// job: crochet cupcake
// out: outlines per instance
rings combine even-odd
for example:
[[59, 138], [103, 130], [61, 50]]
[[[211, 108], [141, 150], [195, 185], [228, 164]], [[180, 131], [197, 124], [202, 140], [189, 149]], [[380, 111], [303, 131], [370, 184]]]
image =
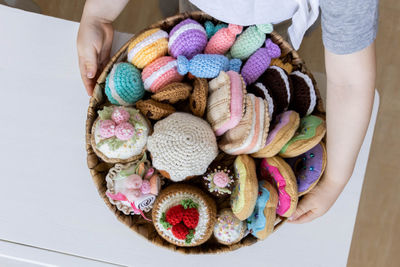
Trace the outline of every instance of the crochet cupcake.
[[195, 55], [201, 53], [204, 49], [207, 43], [207, 36], [206, 32], [204, 28], [201, 24], [194, 20], [190, 19], [186, 19], [181, 22], [175, 26], [174, 26], [169, 35], [168, 49], [170, 55], [176, 58], [181, 55], [186, 57], [190, 59]]
[[166, 240], [171, 243], [178, 246], [187, 247], [197, 246], [207, 241], [212, 234], [216, 218], [216, 207], [215, 202], [202, 191], [196, 187], [185, 184], [174, 184], [161, 191], [154, 205], [152, 212], [152, 217], [153, 223], [159, 235]]
[[146, 154], [145, 153], [141, 160], [132, 162], [127, 164], [117, 164], [112, 168], [109, 171], [106, 177], [107, 189], [106, 194], [110, 202], [126, 215], [139, 215], [148, 220], [145, 214], [150, 211], [161, 187], [161, 181], [159, 176], [146, 158]]
[[290, 78], [292, 82], [294, 90], [293, 91], [293, 99], [291, 103], [290, 108], [298, 112], [301, 117], [307, 116], [311, 114], [316, 106], [317, 98], [313, 83], [309, 76], [299, 71], [295, 71], [290, 74]]
[[203, 177], [203, 183], [206, 189], [212, 194], [218, 197], [231, 195], [234, 182], [234, 175], [231, 169], [227, 167], [222, 167], [220, 164], [215, 167], [210, 166], [207, 172]]
[[166, 55], [168, 51], [168, 33], [158, 28], [154, 28], [146, 31], [136, 37], [129, 45], [127, 51], [128, 62], [130, 62], [138, 68], [141, 69], [153, 61], [158, 58]]
[[98, 111], [99, 116], [95, 121], [92, 128], [91, 142], [94, 152], [106, 162], [111, 163], [126, 163], [137, 159], [144, 151], [150, 129], [150, 127], [147, 121], [139, 111], [133, 108], [112, 106], [110, 107], [105, 106], [102, 110]]
[[177, 61], [173, 57], [167, 56], [159, 58], [144, 68], [142, 73], [142, 77], [144, 84], [144, 88], [148, 91], [155, 93], [161, 88], [173, 82], [179, 82], [184, 78], [177, 72]]
[[272, 24], [262, 24], [248, 27], [236, 40], [232, 47], [231, 46], [230, 52], [233, 58], [238, 58], [242, 60], [249, 58], [256, 50], [262, 46], [266, 39], [266, 35], [272, 32], [273, 28]]
[[223, 28], [219, 30], [212, 36], [207, 45], [204, 52], [206, 54], [220, 54], [222, 55], [226, 53], [231, 47], [235, 41], [236, 40], [236, 36], [242, 32], [243, 27], [238, 25], [233, 24], [229, 24], [228, 28]]
[[211, 128], [207, 122], [197, 117], [187, 113], [177, 112], [158, 122], [154, 126], [154, 131], [153, 135], [149, 137], [147, 147], [151, 154], [154, 167], [158, 169], [166, 177], [175, 182], [181, 181], [194, 176], [204, 174], [210, 164], [218, 154], [218, 149], [215, 136]]
[[140, 71], [131, 64], [129, 63], [116, 63], [113, 67], [106, 79], [105, 92], [109, 101], [115, 105], [120, 105], [127, 106], [133, 104], [139, 100], [144, 96], [144, 90], [143, 83], [141, 77]]
[[246, 221], [242, 221], [235, 217], [235, 216], [230, 209], [224, 209], [219, 212], [217, 216], [217, 220], [213, 232], [215, 237], [219, 243], [227, 245], [231, 245], [236, 243], [240, 241], [245, 235], [247, 228]]

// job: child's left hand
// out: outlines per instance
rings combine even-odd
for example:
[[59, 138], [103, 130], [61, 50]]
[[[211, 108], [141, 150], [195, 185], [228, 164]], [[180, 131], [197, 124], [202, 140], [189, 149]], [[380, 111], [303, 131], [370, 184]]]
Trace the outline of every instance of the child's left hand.
[[323, 215], [330, 209], [337, 199], [342, 191], [344, 186], [336, 184], [330, 179], [325, 175], [317, 185], [307, 194], [302, 198], [298, 205], [296, 210], [293, 215], [289, 218], [288, 222], [293, 223], [306, 223], [311, 221]]

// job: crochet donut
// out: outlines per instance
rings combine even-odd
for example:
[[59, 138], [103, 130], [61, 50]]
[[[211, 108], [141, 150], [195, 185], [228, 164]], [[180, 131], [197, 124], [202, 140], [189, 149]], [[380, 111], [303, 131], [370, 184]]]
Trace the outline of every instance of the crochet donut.
[[260, 158], [266, 158], [274, 156], [279, 153], [282, 148], [294, 135], [299, 126], [300, 120], [298, 113], [294, 111], [287, 111], [280, 114], [276, 117], [275, 125], [269, 133], [264, 147], [260, 150], [252, 155], [253, 157]]
[[262, 177], [268, 181], [276, 184], [278, 191], [279, 197], [279, 201], [276, 212], [279, 215], [283, 217], [290, 217], [296, 209], [298, 200], [298, 192], [296, 178], [291, 168], [281, 157], [275, 156], [276, 157], [267, 158], [263, 159], [260, 166], [261, 170], [260, 171]]
[[260, 180], [258, 188], [259, 188], [258, 198], [257, 199], [255, 208], [251, 216], [247, 219], [247, 223], [248, 229], [252, 235], [261, 240], [266, 239], [273, 231], [276, 218], [276, 210], [278, 203], [278, 194], [275, 188], [268, 182], [264, 180]]
[[218, 77], [209, 82], [209, 87], [210, 95], [207, 104], [207, 119], [217, 136], [221, 136], [227, 131], [237, 126], [242, 118], [244, 113], [245, 105], [245, 101], [246, 87], [240, 75], [233, 71], [226, 72], [221, 71]]
[[190, 84], [177, 82], [173, 82], [163, 87], [157, 91], [157, 93], [151, 95], [151, 98], [159, 102], [170, 104], [174, 104], [180, 101], [182, 101], [188, 98], [193, 88]]
[[168, 51], [168, 33], [164, 31], [159, 28], [155, 28], [146, 31], [138, 35], [129, 45], [127, 51], [128, 62], [130, 62], [138, 68], [141, 69], [153, 61], [158, 58], [166, 55]]
[[231, 198], [231, 205], [232, 211], [236, 217], [240, 220], [244, 220], [248, 218], [252, 213], [256, 204], [258, 189], [258, 184], [255, 164], [253, 159], [247, 155], [239, 155], [234, 162], [234, 168], [235, 176], [237, 180], [232, 193]]
[[166, 103], [161, 103], [156, 101], [152, 99], [149, 99], [145, 100], [141, 100], [136, 103], [136, 108], [149, 119], [158, 120], [159, 120], [175, 112], [175, 108], [172, 106]]
[[285, 160], [292, 168], [296, 176], [297, 180], [299, 197], [307, 193], [317, 184], [323, 173], [325, 169], [327, 156], [326, 151], [324, 144], [321, 141], [320, 143], [305, 153], [298, 156], [294, 158], [289, 158]]
[[197, 246], [207, 241], [213, 233], [214, 226], [216, 219], [216, 204], [209, 196], [199, 189], [193, 186], [185, 184], [173, 184], [161, 191], [153, 206], [152, 215], [153, 224], [160, 236], [169, 242], [178, 246], [187, 247]]
[[193, 91], [189, 98], [189, 104], [191, 112], [195, 115], [202, 118], [205, 112], [207, 104], [208, 94], [208, 90], [209, 88], [207, 80], [203, 78], [200, 78], [194, 77], [193, 88], [194, 86]]
[[293, 93], [293, 99], [291, 103], [290, 108], [298, 112], [301, 117], [307, 116], [311, 114], [316, 106], [317, 98], [314, 86], [311, 78], [307, 75], [299, 71], [295, 71], [290, 74], [290, 78], [292, 82], [294, 90]]
[[300, 120], [300, 125], [294, 136], [283, 146], [279, 154], [281, 157], [288, 158], [295, 157], [306, 152], [319, 143], [325, 135], [326, 131], [325, 121], [321, 118], [313, 115], [310, 115], [305, 117]]
[[216, 224], [215, 224], [213, 232], [214, 236], [219, 243], [227, 245], [231, 245], [236, 243], [240, 241], [244, 236], [246, 232], [246, 221], [242, 221], [235, 217], [235, 216], [230, 209], [222, 209], [217, 216]]
[[145, 67], [142, 72], [142, 79], [144, 84], [144, 88], [148, 91], [155, 93], [161, 88], [173, 82], [178, 82], [182, 81], [183, 77], [178, 73], [177, 68], [177, 61], [173, 57], [167, 56], [159, 58], [150, 64]]

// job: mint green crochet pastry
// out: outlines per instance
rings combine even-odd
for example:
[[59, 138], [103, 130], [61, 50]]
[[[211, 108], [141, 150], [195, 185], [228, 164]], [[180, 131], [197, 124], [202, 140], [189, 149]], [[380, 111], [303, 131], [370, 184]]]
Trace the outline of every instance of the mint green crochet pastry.
[[112, 104], [125, 106], [132, 105], [143, 97], [145, 92], [142, 80], [140, 71], [133, 65], [129, 63], [116, 63], [113, 67], [106, 80], [105, 92], [109, 100]]
[[258, 25], [254, 25], [249, 27], [240, 34], [235, 42], [231, 48], [230, 53], [233, 58], [238, 58], [242, 60], [249, 58], [255, 51], [263, 45], [266, 39], [266, 34], [272, 33], [273, 29], [272, 24], [262, 24]]

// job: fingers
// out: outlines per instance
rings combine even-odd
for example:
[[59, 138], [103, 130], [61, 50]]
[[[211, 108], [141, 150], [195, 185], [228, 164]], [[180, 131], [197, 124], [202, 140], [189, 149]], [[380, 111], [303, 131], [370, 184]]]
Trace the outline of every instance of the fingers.
[[79, 54], [79, 64], [81, 76], [83, 82], [87, 92], [90, 97], [92, 95], [95, 84], [95, 79], [97, 71], [98, 65], [98, 58], [97, 53], [94, 47], [89, 47]]
[[299, 202], [295, 212], [293, 214], [289, 219], [288, 222], [293, 223], [297, 223], [297, 224], [309, 222], [318, 217], [318, 215], [317, 214], [313, 212], [313, 209], [312, 202], [306, 197]]

